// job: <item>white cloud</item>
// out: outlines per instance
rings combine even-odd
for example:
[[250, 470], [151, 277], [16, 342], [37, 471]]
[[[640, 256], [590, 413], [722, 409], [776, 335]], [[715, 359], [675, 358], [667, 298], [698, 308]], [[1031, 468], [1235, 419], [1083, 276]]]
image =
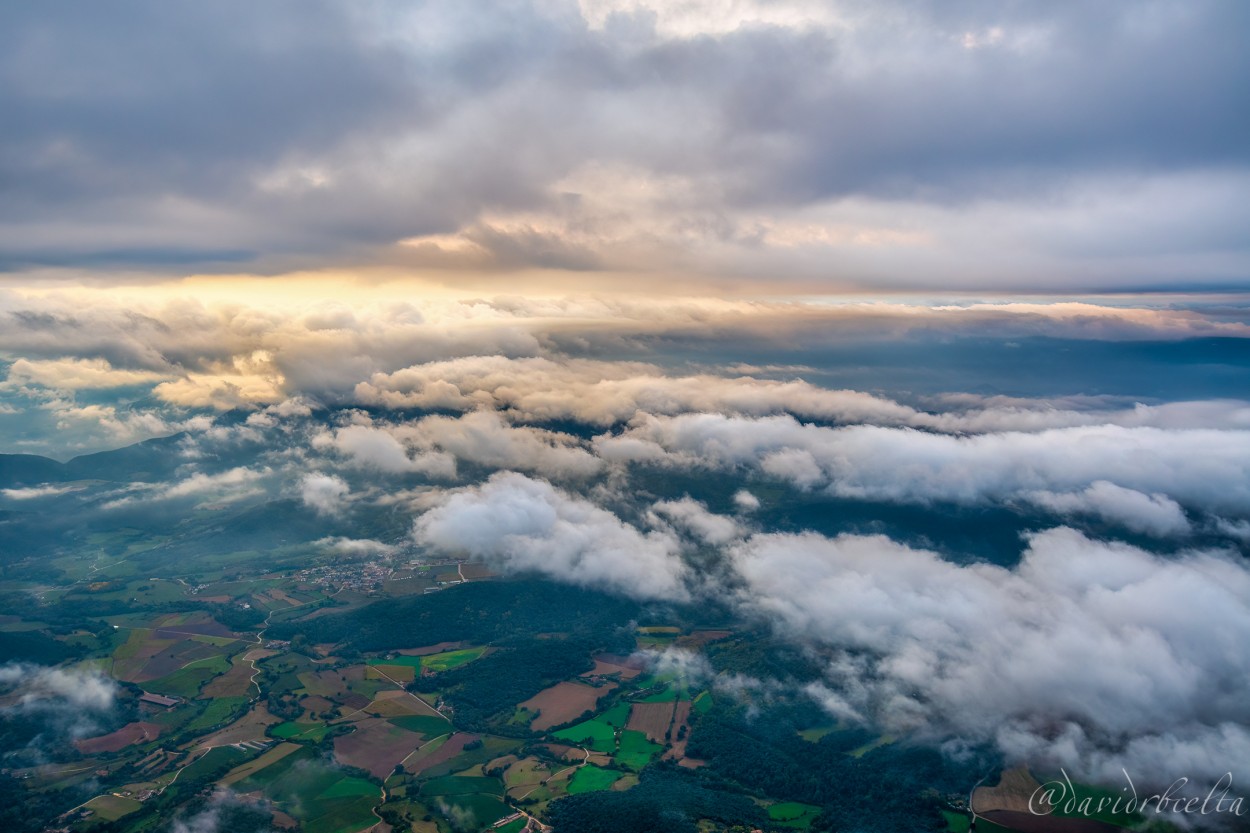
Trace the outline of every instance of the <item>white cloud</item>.
[[582, 359], [512, 358], [501, 356], [475, 356], [417, 365], [390, 373], [378, 373], [356, 386], [354, 396], [362, 404], [387, 407], [471, 410], [488, 406], [523, 420], [572, 419], [605, 426], [631, 419], [640, 412], [656, 415], [674, 415], [692, 412], [755, 416], [789, 413], [803, 419], [917, 428], [934, 432], [960, 434], [1006, 431], [1040, 431], [1055, 428], [1112, 424], [1130, 427], [1195, 428], [1250, 428], [1250, 404], [1240, 400], [1219, 400], [1125, 407], [1076, 407], [1076, 402], [965, 396], [935, 397], [936, 410], [924, 411], [877, 395], [851, 390], [830, 390], [800, 379], [778, 380], [705, 374], [680, 376], [667, 374], [660, 367], [636, 362], [607, 362]]
[[131, 493], [103, 504], [106, 509], [120, 508], [143, 502], [184, 499], [193, 499], [202, 506], [220, 505], [263, 494], [261, 481], [273, 474], [270, 468], [256, 469], [237, 467], [214, 474], [197, 472], [171, 483], [159, 484], [134, 483], [126, 489]]
[[745, 489], [740, 489], [733, 495], [733, 500], [739, 511], [746, 512], [754, 511], [760, 508], [761, 503], [758, 497]]
[[95, 669], [50, 667], [20, 663], [0, 666], [0, 688], [6, 689], [5, 705], [0, 706], [0, 711], [29, 718], [37, 716], [49, 718], [73, 738], [87, 737], [98, 730], [100, 718], [114, 707], [118, 684]]
[[651, 516], [658, 523], [660, 518], [666, 519], [674, 525], [691, 533], [699, 540], [708, 545], [723, 545], [741, 536], [742, 531], [737, 521], [732, 518], [710, 512], [704, 504], [687, 497], [679, 500], [663, 501], [655, 503], [651, 508]]
[[390, 429], [396, 434], [420, 447], [430, 448], [485, 467], [536, 472], [548, 477], [587, 477], [597, 473], [603, 468], [603, 462], [579, 446], [582, 442], [573, 436], [536, 428], [511, 426], [501, 415], [491, 411], [476, 411], [457, 417], [431, 416]]
[[[665, 460], [674, 465], [755, 468], [805, 489], [822, 488], [835, 495], [883, 501], [982, 503], [1019, 499], [1032, 492], [1080, 492], [1101, 481], [1149, 495], [1161, 494], [1183, 505], [1250, 514], [1250, 482], [1243, 475], [1250, 465], [1250, 430], [1166, 430], [1105, 425], [1030, 432], [1008, 432], [960, 437], [904, 429], [869, 426], [834, 428], [803, 424], [788, 416], [753, 419], [712, 414], [693, 414], [673, 417], [640, 417], [625, 433], [595, 438], [595, 450], [609, 460]], [[1093, 492], [1103, 511], [1114, 511], [1112, 495], [1124, 495], [1101, 486]], [[1154, 513], [1169, 511], [1160, 503]]]
[[300, 488], [301, 498], [304, 504], [313, 508], [319, 515], [336, 515], [345, 507], [350, 491], [348, 484], [339, 477], [318, 472], [305, 475], [301, 481]]
[[394, 556], [399, 550], [398, 546], [371, 539], [357, 539], [342, 537], [328, 537], [317, 540], [313, 543], [342, 554], [354, 556], [382, 557], [384, 558]]
[[336, 430], [331, 434], [323, 434], [314, 439], [314, 447], [331, 448], [348, 457], [351, 463], [358, 467], [392, 473], [420, 473], [443, 478], [453, 478], [456, 472], [454, 456], [439, 452], [420, 452], [410, 454], [409, 449], [395, 436], [395, 432], [386, 427], [377, 427], [370, 425], [350, 425]]
[[37, 487], [17, 488], [7, 488], [0, 491], [7, 498], [13, 500], [28, 500], [60, 495], [72, 491], [76, 487], [70, 486], [42, 485]]
[[116, 369], [105, 359], [64, 358], [51, 360], [31, 360], [22, 358], [15, 361], [10, 365], [5, 386], [13, 386], [31, 384], [65, 391], [112, 388], [150, 384], [167, 380], [170, 373], [139, 369]]
[[413, 529], [416, 542], [446, 552], [464, 552], [506, 572], [536, 571], [573, 584], [603, 587], [637, 598], [684, 599], [688, 595], [683, 583], [687, 570], [680, 557], [680, 545], [674, 536], [658, 531], [642, 533], [613, 514], [541, 481], [515, 473], [496, 473], [483, 485], [450, 493], [441, 504], [418, 518]]
[[[1144, 776], [1162, 777], [1177, 765], [1169, 753], [1192, 743], [1223, 739], [1247, 750], [1250, 704], [1237, 692], [1250, 667], [1250, 657], [1239, 648], [1250, 638], [1250, 570], [1222, 553], [1192, 552], [1168, 559], [1126, 545], [1101, 543], [1063, 528], [1035, 534], [1017, 568], [954, 564], [931, 552], [911, 549], [879, 536], [758, 535], [732, 548], [732, 556], [746, 585], [737, 597], [742, 606], [775, 623], [782, 632], [838, 652], [828, 666], [836, 713], [858, 712], [896, 730], [995, 742], [1005, 751], [1084, 772], [1128, 763]], [[1221, 759], [1192, 760], [1192, 777], [1216, 777], [1243, 757]]]
[[1100, 480], [1083, 491], [1072, 493], [1036, 492], [1025, 495], [1025, 499], [1043, 508], [1061, 515], [1095, 515], [1107, 521], [1119, 524], [1135, 532], [1162, 537], [1184, 535], [1190, 531], [1190, 524], [1179, 504], [1162, 494], [1149, 495]]

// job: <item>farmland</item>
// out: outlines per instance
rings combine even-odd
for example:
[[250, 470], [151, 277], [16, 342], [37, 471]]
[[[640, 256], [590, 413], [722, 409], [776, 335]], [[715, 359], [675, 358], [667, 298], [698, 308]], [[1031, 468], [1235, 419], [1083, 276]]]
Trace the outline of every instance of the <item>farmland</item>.
[[[626, 632], [607, 621], [576, 632], [523, 582], [515, 584], [512, 604], [494, 582], [422, 596], [387, 596], [432, 613], [422, 618], [392, 614], [387, 622], [429, 622], [410, 643], [389, 644], [382, 650], [359, 650], [383, 639], [368, 621], [335, 631], [377, 602], [344, 599], [342, 613], [326, 609], [302, 583], [273, 575], [248, 590], [245, 582], [210, 582], [202, 592], [224, 600], [248, 599], [196, 604], [235, 605], [228, 628], [203, 610], [120, 614], [91, 645], [91, 662], [131, 684], [127, 717], [76, 740], [79, 754], [93, 756], [92, 770], [71, 775], [75, 778], [129, 766], [126, 778], [88, 799], [89, 816], [73, 822], [74, 833], [85, 833], [113, 817], [126, 833], [156, 833], [155, 820], [198, 791], [224, 788], [268, 802], [275, 829], [296, 823], [310, 833], [361, 833], [376, 824], [380, 813], [423, 833], [451, 833], [455, 824], [478, 830], [520, 811], [540, 819], [557, 818], [564, 802], [612, 802], [616, 795], [649, 802], [655, 772], [690, 772], [720, 764], [686, 754], [701, 722], [732, 705], [674, 673], [657, 673], [634, 649], [660, 643], [734, 650], [732, 631], [663, 624]], [[774, 802], [758, 813], [729, 801], [739, 815], [775, 831], [811, 828], [820, 812], [817, 803]], [[839, 752], [847, 762], [878, 755], [883, 738], [847, 735], [856, 742]], [[586, 622], [613, 609], [614, 602], [586, 603], [564, 590]], [[819, 744], [830, 734], [810, 721], [792, 735], [798, 743]], [[530, 633], [493, 630], [500, 609], [518, 621], [532, 621]], [[474, 610], [474, 592], [489, 600], [491, 616]], [[527, 815], [501, 829], [523, 829]], [[462, 592], [470, 601], [450, 604]]]
[[520, 704], [520, 708], [537, 714], [530, 724], [532, 729], [541, 731], [557, 725], [567, 723], [594, 708], [598, 699], [610, 693], [616, 686], [611, 683], [596, 687], [573, 682], [560, 682]]
[[789, 828], [805, 830], [809, 829], [813, 820], [820, 814], [820, 807], [794, 802], [782, 802], [769, 806], [768, 811], [768, 816], [770, 820], [779, 825]]
[[334, 757], [341, 763], [367, 771], [376, 778], [383, 779], [401, 762], [420, 746], [423, 739], [420, 735], [383, 720], [372, 718], [356, 722], [354, 731], [334, 738]]
[[608, 789], [621, 777], [621, 773], [591, 765], [587, 765], [577, 769], [570, 782], [567, 789], [569, 794], [574, 795], [594, 791]]
[[642, 732], [650, 740], [662, 744], [667, 738], [674, 713], [674, 706], [672, 702], [652, 703], [644, 702], [634, 704], [631, 709], [629, 720], [627, 725], [628, 729]]

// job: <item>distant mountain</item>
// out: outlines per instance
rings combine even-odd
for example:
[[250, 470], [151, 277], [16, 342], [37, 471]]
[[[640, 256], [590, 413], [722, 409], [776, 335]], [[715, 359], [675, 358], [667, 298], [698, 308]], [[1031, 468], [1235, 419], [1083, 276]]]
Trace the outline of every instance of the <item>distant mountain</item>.
[[79, 456], [64, 463], [43, 456], [26, 454], [0, 454], [0, 488], [28, 487], [40, 484], [90, 479], [131, 482], [157, 481], [171, 477], [182, 460], [176, 453], [175, 445], [185, 436], [180, 433], [167, 437], [152, 439], [118, 449]]
[[176, 447], [186, 434], [180, 433], [165, 437], [153, 439], [118, 449], [78, 456], [64, 464], [68, 480], [92, 479], [140, 482], [163, 480], [173, 476], [177, 467], [186, 461], [177, 454]]
[[0, 454], [0, 488], [7, 488], [37, 485], [41, 483], [58, 482], [67, 479], [64, 464], [52, 459], [36, 455], [22, 454]]

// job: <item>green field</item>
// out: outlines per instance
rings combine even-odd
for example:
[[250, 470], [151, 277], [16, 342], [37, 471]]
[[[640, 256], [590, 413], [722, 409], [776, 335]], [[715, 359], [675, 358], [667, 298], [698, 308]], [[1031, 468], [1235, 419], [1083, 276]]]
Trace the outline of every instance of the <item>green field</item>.
[[601, 768], [591, 764], [587, 764], [577, 769], [570, 781], [567, 790], [570, 795], [609, 789], [621, 776], [620, 772]]
[[639, 770], [646, 766], [652, 759], [662, 751], [663, 747], [649, 740], [643, 732], [625, 729], [621, 732], [620, 737], [619, 749], [614, 757], [616, 762], [632, 769]]
[[379, 786], [360, 778], [346, 777], [334, 783], [326, 790], [317, 796], [317, 800], [322, 800], [363, 796], [379, 796]]
[[812, 821], [821, 813], [821, 808], [812, 805], [795, 802], [782, 802], [769, 806], [768, 811], [769, 820], [774, 824], [783, 827], [806, 830], [810, 828]]
[[488, 826], [498, 819], [511, 815], [514, 811], [507, 805], [492, 795], [478, 794], [447, 796], [440, 799], [461, 813], [470, 814], [478, 827], [470, 829], [480, 829]]
[[211, 700], [203, 712], [188, 723], [183, 727], [184, 731], [199, 733], [215, 727], [219, 724], [225, 723], [239, 712], [249, 702], [249, 698], [241, 696], [237, 697], [221, 697]]
[[390, 718], [387, 721], [401, 728], [421, 734], [427, 737], [434, 737], [452, 731], [451, 724], [445, 719], [432, 715], [407, 715]]
[[704, 691], [694, 698], [692, 705], [693, 711], [702, 714], [707, 712], [713, 707], [713, 700], [710, 692]]
[[630, 706], [628, 702], [621, 702], [596, 717], [552, 734], [552, 738], [579, 745], [584, 745], [595, 751], [611, 754], [616, 750], [615, 736], [616, 730], [624, 727], [628, 721]]
[[611, 754], [615, 751], [615, 738], [616, 728], [600, 718], [594, 718], [552, 734], [554, 738], [578, 745], [583, 745], [595, 751]]
[[429, 670], [436, 673], [454, 669], [480, 658], [486, 651], [486, 647], [476, 647], [420, 656], [410, 656], [402, 655], [389, 659], [374, 658], [366, 661], [369, 666], [387, 666], [408, 667]]
[[876, 749], [894, 742], [895, 738], [890, 735], [883, 735], [872, 741], [846, 753], [856, 758], [861, 758], [868, 753]]
[[288, 774], [289, 771], [302, 761], [312, 762], [316, 759], [317, 753], [309, 747], [303, 747], [289, 753], [260, 770], [253, 772], [245, 778], [233, 785], [239, 792], [249, 792], [255, 790], [265, 790]]
[[[811, 743], [816, 743], [829, 734], [837, 730], [837, 725], [825, 725], [806, 729], [798, 731], [798, 735], [803, 739]], [[696, 700], [696, 710], [699, 704]]]
[[251, 756], [235, 747], [229, 746], [212, 748], [203, 756], [183, 770], [179, 780], [194, 781], [219, 772], [224, 775], [225, 769], [242, 763]]
[[290, 807], [292, 815], [302, 822], [304, 833], [353, 833], [377, 823], [371, 809], [380, 801], [380, 789], [370, 782], [351, 776], [345, 776], [341, 770], [326, 764], [312, 747], [302, 747], [233, 785], [240, 792], [260, 790], [269, 798]]
[[93, 799], [84, 806], [91, 810], [101, 819], [108, 821], [114, 821], [139, 809], [143, 806], [139, 801], [123, 797], [111, 795], [103, 795]]
[[493, 736], [484, 736], [482, 739], [483, 745], [478, 749], [462, 751], [460, 755], [429, 768], [422, 773], [429, 778], [435, 778], [464, 770], [489, 761], [499, 756], [513, 751], [522, 744], [520, 740]]
[[604, 722], [616, 728], [622, 728], [627, 724], [630, 711], [630, 703], [621, 702], [599, 715], [596, 719]]
[[649, 695], [637, 701], [644, 703], [660, 703], [690, 700], [691, 698], [689, 687], [679, 682], [674, 682], [668, 684], [663, 690]]
[[168, 675], [142, 684], [145, 690], [161, 694], [179, 696], [189, 699], [194, 698], [205, 683], [217, 676], [229, 670], [230, 664], [225, 656], [216, 655], [195, 662]]
[[292, 814], [304, 821], [302, 829], [304, 833], [358, 833], [372, 827], [377, 823], [377, 819], [373, 814], [372, 809], [380, 800], [376, 790], [373, 795], [311, 803], [306, 812], [301, 814]]
[[268, 732], [272, 736], [284, 740], [291, 740], [318, 743], [323, 739], [329, 730], [327, 724], [287, 722], [272, 727]]
[[502, 795], [503, 785], [498, 779], [484, 776], [442, 776], [430, 780], [421, 785], [420, 794], [424, 796], [440, 796], [463, 795], [478, 793], [497, 795]]
[[480, 658], [486, 651], [485, 646], [454, 651], [450, 651], [421, 657], [421, 668], [436, 672], [440, 672], [450, 670], [461, 666]]

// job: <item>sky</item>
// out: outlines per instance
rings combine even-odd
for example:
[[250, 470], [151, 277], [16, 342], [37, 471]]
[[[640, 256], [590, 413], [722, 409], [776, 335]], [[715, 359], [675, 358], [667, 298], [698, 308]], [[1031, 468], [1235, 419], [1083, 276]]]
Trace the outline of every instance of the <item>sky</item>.
[[6, 283], [143, 284], [201, 275], [266, 276], [317, 273], [344, 282], [408, 281], [449, 291], [538, 292], [588, 291], [748, 297], [904, 290], [1061, 293], [1245, 288], [1250, 269], [1243, 201], [1250, 179], [1249, 61], [1240, 39], [1250, 16], [1242, 3], [1169, 0], [1097, 3], [874, 3], [795, 0], [536, 0], [498, 3], [219, 3], [9, 4], [0, 14], [0, 109], [7, 114], [0, 140], [0, 265]]
[[[536, 573], [661, 604], [715, 598], [823, 659], [826, 674], [803, 690], [833, 714], [958, 750], [988, 744], [1007, 758], [1108, 777], [1128, 763], [1153, 778], [1210, 777], [1250, 767], [1250, 715], [1244, 695], [1250, 615], [1250, 228], [1249, 5], [1236, 2], [805, 2], [801, 0], [595, 0], [473, 3], [275, 2], [0, 4], [0, 451], [67, 459], [164, 437], [162, 468], [131, 482], [22, 482], [0, 489], [0, 507], [140, 526], [284, 499], [326, 527], [316, 546], [385, 559], [402, 547], [470, 553], [508, 574]], [[405, 518], [400, 539], [377, 540], [361, 528], [383, 511]], [[28, 668], [14, 673], [36, 689], [64, 681]], [[758, 694], [795, 681], [733, 681]]]

